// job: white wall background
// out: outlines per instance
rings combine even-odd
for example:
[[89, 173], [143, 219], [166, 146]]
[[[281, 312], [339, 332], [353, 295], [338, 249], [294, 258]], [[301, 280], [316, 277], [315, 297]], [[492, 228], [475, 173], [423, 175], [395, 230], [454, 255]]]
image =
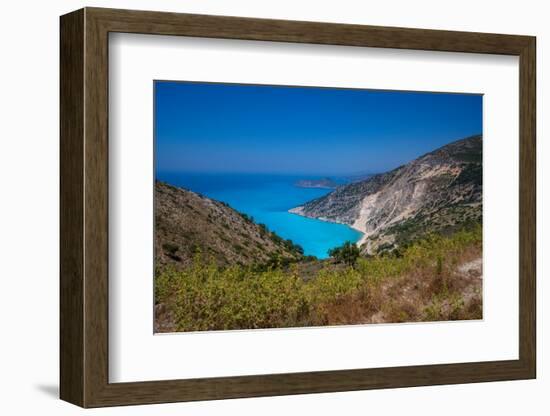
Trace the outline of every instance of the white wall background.
[[550, 297], [544, 277], [549, 262], [544, 257], [544, 246], [550, 236], [550, 228], [541, 214], [549, 209], [548, 192], [543, 192], [550, 170], [542, 166], [550, 161], [550, 147], [544, 140], [545, 103], [550, 97], [550, 88], [545, 64], [550, 53], [550, 34], [544, 2], [532, 0], [516, 1], [476, 1], [444, 2], [433, 0], [399, 1], [251, 0], [158, 0], [82, 1], [54, 0], [46, 2], [21, 0], [4, 4], [0, 18], [2, 61], [0, 68], [0, 127], [2, 148], [0, 154], [2, 202], [0, 206], [0, 320], [2, 327], [0, 350], [0, 408], [3, 414], [47, 414], [64, 415], [79, 414], [83, 410], [58, 400], [58, 123], [59, 51], [58, 16], [83, 6], [96, 6], [272, 18], [536, 35], [538, 39], [538, 204], [539, 220], [538, 232], [539, 378], [534, 381], [507, 382], [268, 398], [91, 410], [87, 414], [128, 415], [204, 415], [357, 414], [457, 415], [486, 414], [513, 415], [517, 414], [544, 415], [549, 411], [550, 363], [544, 351], [549, 333], [542, 330], [549, 312], [544, 304]]

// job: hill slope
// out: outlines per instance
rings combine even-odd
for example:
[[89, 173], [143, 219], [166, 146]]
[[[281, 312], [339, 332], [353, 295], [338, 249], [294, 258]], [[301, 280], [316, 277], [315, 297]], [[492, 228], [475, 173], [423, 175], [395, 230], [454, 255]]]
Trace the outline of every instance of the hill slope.
[[335, 189], [339, 184], [330, 178], [326, 177], [321, 179], [311, 180], [304, 179], [296, 182], [294, 186], [305, 188], [314, 188], [331, 189]]
[[170, 264], [179, 268], [191, 264], [196, 253], [200, 252], [202, 256], [214, 259], [218, 266], [264, 264], [274, 257], [293, 259], [301, 258], [300, 248], [274, 234], [262, 226], [255, 223], [245, 215], [238, 212], [222, 202], [216, 201], [193, 192], [156, 181], [155, 188], [155, 252], [157, 269]]
[[417, 239], [429, 232], [448, 233], [460, 228], [481, 222], [482, 212], [482, 136], [474, 136], [451, 143], [386, 173], [375, 175], [365, 180], [342, 186], [322, 197], [311, 201], [290, 211], [299, 215], [347, 224], [365, 233], [360, 243], [363, 253], [372, 253], [393, 248]]

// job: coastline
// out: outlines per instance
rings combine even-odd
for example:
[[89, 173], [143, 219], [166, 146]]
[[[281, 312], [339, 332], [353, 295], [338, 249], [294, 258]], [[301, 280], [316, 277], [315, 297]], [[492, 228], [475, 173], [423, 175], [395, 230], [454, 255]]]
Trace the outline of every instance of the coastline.
[[366, 233], [354, 227], [351, 227], [358, 231], [362, 233], [362, 235], [360, 239], [355, 243], [359, 248], [364, 244], [365, 244], [369, 235]]
[[361, 245], [365, 243], [368, 237], [367, 233], [356, 226], [349, 224], [341, 222], [330, 220], [324, 217], [313, 217], [303, 214], [303, 206], [299, 206], [290, 209], [286, 212], [303, 217], [317, 220], [329, 223], [344, 225], [360, 233], [361, 233], [361, 237], [354, 243], [357, 247], [361, 247]]

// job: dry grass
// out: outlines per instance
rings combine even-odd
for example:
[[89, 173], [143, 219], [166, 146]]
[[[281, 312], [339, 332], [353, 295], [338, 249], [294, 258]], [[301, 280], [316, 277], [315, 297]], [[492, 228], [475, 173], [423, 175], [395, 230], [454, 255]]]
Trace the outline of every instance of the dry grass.
[[481, 270], [463, 267], [481, 258], [481, 227], [472, 231], [459, 232], [450, 237], [432, 236], [409, 247], [397, 256], [384, 256], [360, 259], [354, 267], [323, 266], [314, 277], [304, 280], [299, 272], [299, 267], [261, 271], [239, 267], [221, 269], [213, 265], [204, 265], [201, 259], [185, 271], [166, 271], [156, 278], [156, 303], [164, 305], [164, 316], [171, 316], [174, 321], [173, 325], [164, 325], [164, 328], [175, 328], [180, 331], [226, 329], [237, 329], [379, 323], [482, 319]]
[[433, 264], [411, 269], [400, 275], [384, 279], [378, 284], [367, 281], [356, 293], [350, 294], [324, 306], [327, 325], [362, 323], [390, 323], [482, 319], [481, 274], [465, 275], [457, 272], [457, 266], [473, 261], [481, 257], [481, 248], [475, 245], [449, 255], [455, 264], [445, 264], [439, 269], [437, 259]]

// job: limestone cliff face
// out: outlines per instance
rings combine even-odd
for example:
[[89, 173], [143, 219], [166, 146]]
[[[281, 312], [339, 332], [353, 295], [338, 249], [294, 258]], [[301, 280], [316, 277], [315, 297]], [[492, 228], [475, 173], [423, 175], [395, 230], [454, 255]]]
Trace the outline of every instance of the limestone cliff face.
[[325, 196], [295, 208], [291, 212], [310, 217], [347, 224], [365, 233], [360, 243], [363, 252], [370, 253], [397, 247], [431, 232], [443, 233], [481, 222], [482, 212], [482, 136], [475, 136], [454, 142], [418, 158], [389, 172], [373, 176], [363, 181], [342, 186]]

